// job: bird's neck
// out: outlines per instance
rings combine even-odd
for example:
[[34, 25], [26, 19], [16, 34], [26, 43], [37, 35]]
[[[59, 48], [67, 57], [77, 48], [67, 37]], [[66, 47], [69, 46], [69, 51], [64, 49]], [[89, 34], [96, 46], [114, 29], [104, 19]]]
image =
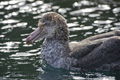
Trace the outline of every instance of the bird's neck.
[[69, 45], [69, 41], [61, 40], [59, 40], [55, 38], [48, 38], [44, 40], [42, 47], [42, 49], [46, 49], [45, 50], [47, 49], [50, 54], [50, 51], [56, 52], [54, 54], [60, 55], [66, 57], [64, 56], [68, 56], [70, 51]]
[[58, 68], [62, 68], [64, 65], [64, 67], [69, 65], [64, 64], [68, 62], [65, 62], [65, 60], [68, 56], [70, 52], [70, 47], [69, 49], [68, 41], [57, 40], [56, 38], [48, 38], [46, 39], [45, 39], [44, 43], [43, 43], [41, 52], [41, 56], [43, 60], [43, 61], [48, 62], [46, 63], [54, 67]]

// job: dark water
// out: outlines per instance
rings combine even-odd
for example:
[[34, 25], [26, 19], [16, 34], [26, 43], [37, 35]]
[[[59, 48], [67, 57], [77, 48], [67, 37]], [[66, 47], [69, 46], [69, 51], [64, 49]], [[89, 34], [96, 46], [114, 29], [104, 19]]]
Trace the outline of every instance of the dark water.
[[40, 18], [41, 18], [41, 14], [51, 11], [57, 12], [64, 16], [67, 20], [70, 31], [70, 41], [79, 41], [87, 37], [98, 34], [108, 32], [113, 30], [120, 29], [120, 1], [118, 0], [67, 0], [2, 0], [4, 1], [0, 1], [0, 80], [120, 80], [120, 73], [119, 71], [107, 72], [96, 72], [92, 71], [86, 72], [75, 72], [57, 69], [55, 69], [51, 67], [44, 64], [41, 64], [40, 52], [41, 50], [40, 45], [41, 47], [42, 41], [38, 42], [32, 45], [26, 45], [25, 42], [25, 38], [37, 27], [37, 23]]

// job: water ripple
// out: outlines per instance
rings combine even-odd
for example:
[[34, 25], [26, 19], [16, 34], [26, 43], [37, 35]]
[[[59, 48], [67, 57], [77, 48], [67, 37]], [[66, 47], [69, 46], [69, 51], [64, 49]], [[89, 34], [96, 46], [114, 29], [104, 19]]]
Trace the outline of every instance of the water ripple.
[[26, 57], [36, 55], [36, 54], [27, 53], [23, 52], [19, 52], [10, 56], [13, 57], [23, 57], [28, 56]]
[[[5, 29], [18, 27], [26, 27], [27, 23], [25, 22], [17, 23], [17, 22], [20, 22], [18, 21], [13, 21], [9, 22], [9, 23], [16, 23], [18, 24], [12, 25], [7, 25], [2, 27], [1, 29]], [[6, 21], [7, 24], [8, 22]], [[5, 23], [5, 22], [4, 22], [4, 23]]]
[[73, 5], [74, 7], [83, 6], [87, 6], [94, 5], [94, 3], [86, 0], [82, 0], [84, 1], [75, 2]]
[[108, 20], [98, 20], [94, 21], [94, 23], [99, 24], [109, 24], [113, 22], [114, 21]]
[[115, 14], [120, 12], [120, 7], [116, 8], [114, 8], [113, 10], [113, 14], [114, 12]]
[[85, 8], [83, 9], [82, 9], [70, 12], [71, 15], [77, 15], [83, 13], [88, 13], [96, 11], [96, 8]]
[[9, 20], [4, 20], [0, 22], [1, 23], [6, 24], [17, 23], [19, 22], [19, 20], [11, 19], [7, 19]]

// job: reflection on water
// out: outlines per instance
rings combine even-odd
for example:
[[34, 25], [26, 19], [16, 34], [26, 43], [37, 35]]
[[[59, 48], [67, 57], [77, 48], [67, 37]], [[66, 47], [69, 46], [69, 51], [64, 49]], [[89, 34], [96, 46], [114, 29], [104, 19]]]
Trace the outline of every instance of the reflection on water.
[[108, 32], [108, 31], [120, 29], [120, 4], [119, 0], [68, 0], [38, 0], [4, 0], [0, 1], [0, 80], [39, 80], [37, 79], [44, 80], [95, 80], [115, 80], [120, 79], [119, 74], [120, 76], [120, 72], [117, 71], [113, 72], [93, 72], [95, 71], [87, 72], [75, 72], [57, 69], [55, 69], [47, 65], [41, 63], [40, 53], [41, 49], [40, 47], [43, 41], [35, 43], [32, 45], [26, 45], [25, 40], [25, 39], [29, 34], [31, 32], [37, 27], [37, 23], [43, 13], [51, 11], [57, 12], [64, 16], [67, 20], [70, 31], [70, 41], [79, 41], [87, 37], [98, 34]]

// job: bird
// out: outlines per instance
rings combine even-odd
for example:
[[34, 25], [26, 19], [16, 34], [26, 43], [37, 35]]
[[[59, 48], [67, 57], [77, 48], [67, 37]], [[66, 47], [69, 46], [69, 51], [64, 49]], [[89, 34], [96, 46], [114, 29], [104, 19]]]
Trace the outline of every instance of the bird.
[[69, 30], [68, 28], [66, 19], [61, 15], [55, 12], [46, 12], [48, 13], [44, 13], [41, 18], [38, 22], [38, 28], [35, 29], [26, 39], [26, 44], [31, 44], [37, 41], [40, 41], [44, 39], [44, 40], [41, 47], [41, 57], [44, 63], [49, 65], [53, 67], [54, 68], [70, 70], [75, 71], [86, 71], [90, 70], [107, 71], [116, 70], [120, 70], [120, 30], [116, 30], [105, 33], [100, 34], [92, 36], [77, 42], [70, 42], [69, 39]]

